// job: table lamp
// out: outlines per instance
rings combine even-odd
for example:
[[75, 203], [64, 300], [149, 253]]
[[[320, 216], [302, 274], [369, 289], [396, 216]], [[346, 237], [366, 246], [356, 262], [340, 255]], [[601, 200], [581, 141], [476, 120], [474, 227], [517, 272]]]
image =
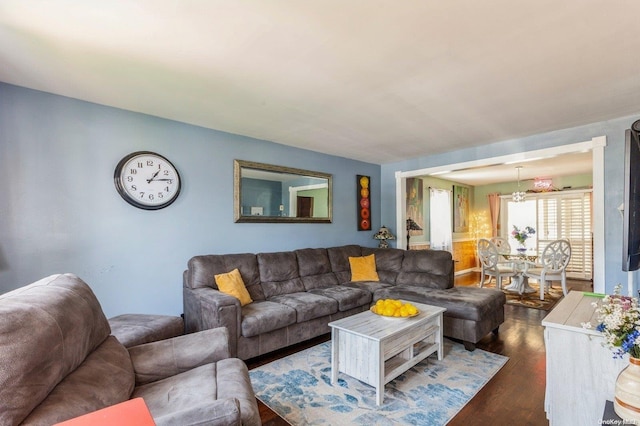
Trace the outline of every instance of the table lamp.
[[383, 225], [376, 234], [373, 235], [373, 239], [380, 240], [378, 248], [388, 248], [389, 246], [387, 242], [387, 240], [391, 240], [395, 239], [395, 236], [391, 233], [387, 227]]
[[415, 230], [422, 230], [422, 229], [415, 221], [410, 218], [407, 218], [406, 222], [407, 238], [407, 245], [406, 249], [409, 250], [410, 231]]

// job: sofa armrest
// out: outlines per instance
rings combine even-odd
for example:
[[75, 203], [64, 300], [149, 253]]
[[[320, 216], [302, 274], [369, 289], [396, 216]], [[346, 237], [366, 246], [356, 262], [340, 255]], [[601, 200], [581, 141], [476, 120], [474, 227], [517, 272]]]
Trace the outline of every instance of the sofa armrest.
[[216, 328], [159, 341], [144, 344], [128, 348], [135, 374], [136, 386], [152, 382], [181, 373], [202, 365], [225, 359], [230, 357], [228, 338], [228, 331], [224, 328]]
[[231, 356], [235, 356], [236, 353], [237, 341], [240, 335], [241, 314], [242, 314], [240, 302], [237, 298], [223, 293], [218, 290], [211, 288], [198, 288], [194, 289], [183, 287], [183, 297], [185, 328], [185, 332], [187, 333], [220, 327], [225, 327], [229, 330]]
[[242, 424], [240, 406], [238, 400], [234, 398], [226, 398], [217, 400], [186, 410], [177, 410], [155, 419], [158, 424], [181, 425], [204, 425], [227, 426], [236, 426]]

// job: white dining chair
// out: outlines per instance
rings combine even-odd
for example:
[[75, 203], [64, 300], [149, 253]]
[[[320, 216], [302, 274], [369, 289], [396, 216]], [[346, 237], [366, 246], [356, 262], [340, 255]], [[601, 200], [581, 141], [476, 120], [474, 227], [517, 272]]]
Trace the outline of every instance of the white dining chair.
[[488, 276], [490, 283], [491, 277], [496, 277], [496, 288], [502, 289], [502, 278], [509, 278], [513, 277], [519, 273], [511, 262], [506, 262], [494, 243], [487, 239], [478, 239], [477, 250], [481, 265], [481, 278], [479, 286], [483, 287], [485, 280], [485, 276]]
[[540, 287], [540, 300], [544, 300], [544, 292], [547, 285], [551, 286], [551, 281], [560, 280], [561, 282], [563, 294], [567, 296], [566, 277], [566, 269], [571, 257], [571, 246], [569, 241], [565, 239], [561, 239], [550, 242], [544, 249], [542, 254], [537, 260], [535, 264], [528, 264], [523, 274], [526, 277], [536, 279]]
[[511, 248], [510, 244], [506, 238], [500, 237], [492, 237], [490, 240], [496, 247], [499, 253], [502, 254], [510, 254], [511, 252]]

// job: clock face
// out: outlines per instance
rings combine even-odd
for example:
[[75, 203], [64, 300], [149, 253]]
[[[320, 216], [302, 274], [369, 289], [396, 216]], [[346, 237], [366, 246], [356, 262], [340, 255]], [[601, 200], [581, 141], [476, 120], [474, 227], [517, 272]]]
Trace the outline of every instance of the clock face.
[[123, 158], [116, 167], [114, 174], [114, 179], [117, 190], [124, 200], [136, 207], [149, 210], [155, 210], [163, 208], [171, 204], [178, 197], [181, 186], [179, 173], [170, 161], [158, 154], [146, 151], [139, 151], [131, 154]]

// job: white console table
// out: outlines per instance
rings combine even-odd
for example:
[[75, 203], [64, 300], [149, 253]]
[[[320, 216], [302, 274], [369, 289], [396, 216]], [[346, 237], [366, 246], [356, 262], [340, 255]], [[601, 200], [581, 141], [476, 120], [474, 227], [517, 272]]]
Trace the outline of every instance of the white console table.
[[594, 328], [598, 324], [592, 301], [600, 302], [601, 298], [586, 295], [582, 292], [572, 291], [543, 319], [542, 324], [545, 328], [544, 334], [546, 350], [546, 379], [545, 410], [551, 426], [600, 425], [606, 400], [612, 400], [614, 396], [615, 381], [618, 374], [628, 363], [628, 359], [613, 359], [612, 351], [602, 346], [602, 337], [600, 332], [583, 328], [581, 323], [590, 322]]

